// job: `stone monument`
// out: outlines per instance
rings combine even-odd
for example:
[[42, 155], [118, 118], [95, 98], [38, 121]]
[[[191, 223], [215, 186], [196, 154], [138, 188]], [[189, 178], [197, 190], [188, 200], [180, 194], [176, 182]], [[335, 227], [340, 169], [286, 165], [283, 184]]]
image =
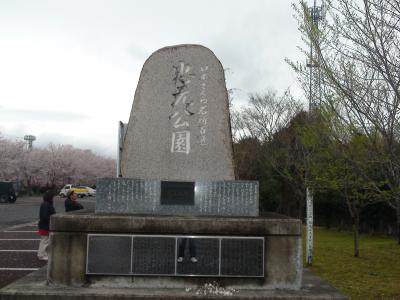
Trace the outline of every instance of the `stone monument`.
[[224, 71], [221, 64], [210, 50], [201, 46], [183, 45], [176, 47], [168, 47], [155, 52], [144, 64], [136, 91], [125, 139], [122, 156], [121, 165], [122, 176], [130, 178], [181, 180], [234, 180], [233, 155], [227, 92], [225, 85]]
[[274, 214], [259, 218], [258, 203], [258, 181], [235, 181], [228, 100], [222, 65], [209, 49], [198, 45], [181, 45], [159, 49], [145, 62], [140, 76], [124, 141], [120, 165], [122, 178], [102, 178], [98, 180], [95, 213], [84, 211], [54, 215], [51, 219], [51, 248], [47, 274], [48, 289], [31, 294], [47, 296], [61, 291], [69, 296], [77, 295], [74, 289], [81, 287], [79, 300], [89, 296], [96, 299], [133, 297], [183, 299], [197, 297], [193, 291], [206, 282], [217, 280], [219, 285], [239, 291], [231, 297], [243, 298], [293, 297], [293, 292], [286, 294], [277, 290], [296, 291], [301, 298], [308, 298], [308, 291], [300, 291], [302, 279], [301, 242], [301, 222], [297, 220]]
[[[120, 165], [122, 178], [102, 178], [98, 180], [95, 215], [89, 215], [56, 217], [52, 219], [52, 240], [53, 246], [49, 267], [49, 279], [52, 283], [81, 285], [89, 282], [96, 284], [108, 284], [120, 276], [120, 281], [131, 277], [130, 287], [142, 288], [162, 285], [171, 289], [194, 286], [205, 277], [218, 278], [231, 287], [267, 289], [284, 288], [296, 290], [300, 288], [302, 271], [301, 258], [300, 221], [287, 218], [258, 218], [258, 181], [235, 181], [228, 100], [222, 65], [209, 49], [196, 45], [181, 45], [157, 50], [144, 64], [138, 84], [124, 141]], [[81, 252], [76, 273], [68, 275], [71, 267], [64, 249], [76, 247], [74, 256]], [[66, 232], [79, 232], [79, 237], [73, 242], [65, 237]]]

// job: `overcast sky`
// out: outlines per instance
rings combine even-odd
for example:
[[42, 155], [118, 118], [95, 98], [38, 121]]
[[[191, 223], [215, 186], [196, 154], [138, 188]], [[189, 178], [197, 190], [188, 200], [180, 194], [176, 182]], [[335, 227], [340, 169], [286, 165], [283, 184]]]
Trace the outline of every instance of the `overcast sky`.
[[302, 45], [294, 18], [290, 0], [196, 0], [149, 0], [145, 1], [99, 0], [59, 0], [38, 1], [0, 0], [0, 131], [3, 137], [20, 140], [25, 134], [34, 134], [37, 138], [34, 146], [45, 146], [51, 142], [57, 144], [71, 144], [79, 148], [90, 149], [100, 154], [116, 158], [118, 120], [128, 121], [135, 90], [143, 63], [155, 51], [162, 47], [187, 43], [204, 45], [212, 50], [227, 70], [227, 87], [234, 89], [234, 105], [244, 105], [249, 93], [262, 92], [269, 88], [282, 92], [289, 87], [296, 93], [297, 86], [295, 77], [284, 59], [302, 60], [297, 47]]

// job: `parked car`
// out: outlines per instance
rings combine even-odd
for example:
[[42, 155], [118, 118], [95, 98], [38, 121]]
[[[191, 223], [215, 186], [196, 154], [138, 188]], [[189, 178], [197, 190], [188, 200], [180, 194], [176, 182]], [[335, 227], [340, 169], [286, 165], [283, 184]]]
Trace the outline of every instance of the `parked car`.
[[87, 188], [85, 187], [79, 186], [75, 186], [70, 184], [66, 184], [60, 191], [59, 195], [62, 197], [66, 197], [69, 191], [72, 190], [76, 193], [77, 196], [83, 198], [81, 197], [89, 196], [89, 192]]
[[96, 196], [96, 189], [94, 189], [90, 187], [83, 187], [86, 188], [88, 191], [88, 196]]
[[17, 199], [17, 195], [13, 182], [4, 181], [0, 181], [0, 202], [7, 203], [5, 202], [14, 203]]

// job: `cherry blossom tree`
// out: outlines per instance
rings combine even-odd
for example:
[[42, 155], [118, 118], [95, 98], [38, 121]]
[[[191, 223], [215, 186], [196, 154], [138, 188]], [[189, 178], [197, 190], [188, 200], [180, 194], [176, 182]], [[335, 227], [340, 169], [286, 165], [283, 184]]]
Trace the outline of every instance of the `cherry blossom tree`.
[[60, 145], [50, 144], [45, 148], [36, 148], [29, 151], [24, 142], [11, 141], [4, 138], [0, 135], [0, 180], [5, 180], [20, 181], [29, 191], [33, 186], [38, 187], [58, 188], [68, 183], [72, 184], [92, 186], [96, 184], [96, 178], [101, 177], [114, 177], [116, 164], [115, 159], [104, 157], [95, 153], [90, 150], [77, 149], [70, 145]]

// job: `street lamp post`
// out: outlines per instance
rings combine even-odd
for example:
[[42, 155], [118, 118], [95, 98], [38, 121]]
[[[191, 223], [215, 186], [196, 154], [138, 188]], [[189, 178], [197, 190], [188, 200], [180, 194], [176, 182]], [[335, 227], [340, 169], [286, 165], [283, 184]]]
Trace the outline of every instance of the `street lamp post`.
[[24, 140], [28, 142], [28, 150], [32, 150], [33, 146], [33, 141], [37, 140], [36, 139], [36, 137], [32, 135], [25, 135], [24, 138]]

